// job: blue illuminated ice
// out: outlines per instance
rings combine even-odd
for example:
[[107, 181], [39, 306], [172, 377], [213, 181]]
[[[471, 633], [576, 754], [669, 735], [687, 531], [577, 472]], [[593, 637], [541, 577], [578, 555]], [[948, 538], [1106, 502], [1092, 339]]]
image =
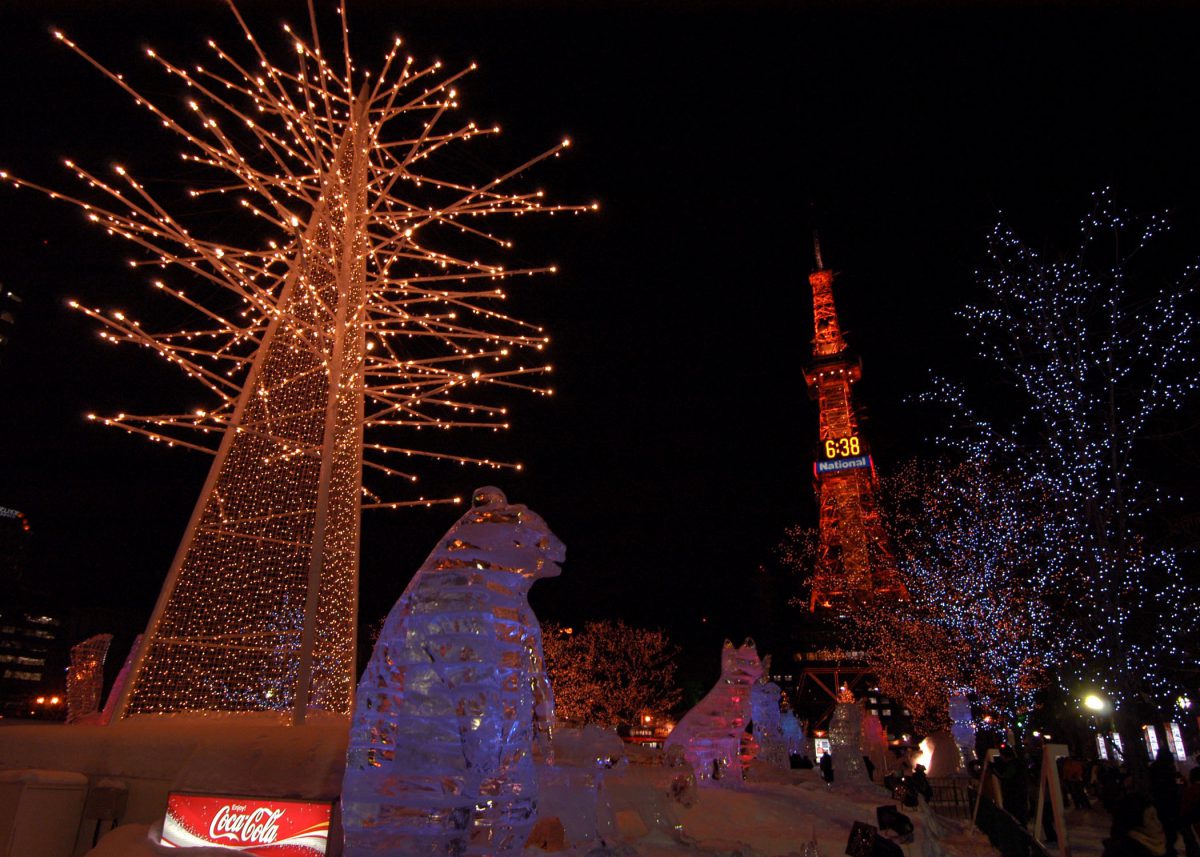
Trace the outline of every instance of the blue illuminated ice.
[[753, 641], [747, 637], [742, 646], [735, 648], [730, 640], [725, 641], [721, 658], [721, 676], [712, 690], [682, 718], [665, 742], [665, 748], [668, 753], [675, 747], [681, 748], [698, 781], [733, 785], [742, 783], [742, 767], [739, 750], [745, 728], [751, 717], [751, 690], [764, 671]]
[[[785, 718], [795, 716], [781, 710], [782, 689], [764, 675], [751, 688], [751, 712], [754, 736], [758, 746], [757, 759], [779, 768], [789, 768], [788, 737], [785, 732]], [[763, 659], [764, 674], [769, 670], [770, 655]]]
[[949, 702], [949, 715], [951, 722], [951, 733], [959, 751], [959, 759], [963, 764], [976, 758], [975, 747], [976, 736], [969, 698], [963, 693], [959, 692], [951, 695]]
[[802, 726], [794, 710], [788, 709], [782, 713], [782, 729], [787, 753], [790, 761], [793, 756], [807, 755], [807, 741]]
[[475, 491], [472, 508], [449, 531], [421, 567], [387, 617], [357, 691], [342, 797], [346, 857], [385, 855], [507, 855], [520, 853], [536, 819], [535, 745], [547, 755], [554, 700], [544, 671], [540, 628], [526, 598], [535, 579], [557, 575], [566, 550], [540, 517], [524, 506], [509, 504], [501, 490], [489, 487]]

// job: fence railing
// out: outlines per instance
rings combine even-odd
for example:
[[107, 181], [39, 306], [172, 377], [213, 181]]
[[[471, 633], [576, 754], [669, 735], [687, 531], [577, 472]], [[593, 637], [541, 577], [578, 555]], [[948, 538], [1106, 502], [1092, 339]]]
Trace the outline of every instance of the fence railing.
[[973, 804], [968, 794], [971, 783], [968, 777], [953, 776], [949, 777], [930, 777], [929, 782], [932, 789], [932, 796], [928, 803], [940, 816], [969, 820], [973, 809]]

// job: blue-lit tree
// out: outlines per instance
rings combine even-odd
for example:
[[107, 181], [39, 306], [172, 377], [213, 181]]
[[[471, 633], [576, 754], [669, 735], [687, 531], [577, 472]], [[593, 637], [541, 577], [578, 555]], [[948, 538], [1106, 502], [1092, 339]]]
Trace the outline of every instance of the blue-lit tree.
[[[1186, 579], [1177, 555], [1150, 542], [1146, 518], [1167, 499], [1143, 479], [1139, 463], [1144, 434], [1155, 419], [1180, 407], [1196, 385], [1194, 266], [1168, 282], [1154, 266], [1147, 249], [1168, 226], [1161, 215], [1135, 216], [1118, 207], [1107, 191], [1096, 194], [1091, 212], [1083, 219], [1077, 246], [1063, 256], [1038, 253], [1001, 223], [988, 237], [990, 265], [976, 275], [982, 297], [961, 312], [980, 357], [995, 370], [1005, 388], [1003, 414], [992, 419], [975, 410], [970, 391], [946, 381], [939, 382], [934, 397], [952, 406], [956, 425], [947, 438], [972, 458], [1008, 468], [1063, 521], [1062, 555], [1049, 571], [1052, 586], [1060, 588], [1079, 637], [1070, 666], [1077, 679], [1093, 682], [1113, 699], [1127, 748], [1140, 741], [1133, 708], [1144, 701], [1161, 702], [1176, 695], [1171, 667], [1179, 661], [1178, 643], [1194, 628], [1197, 587]], [[989, 381], [988, 398], [995, 402], [998, 388]]]
[[[910, 712], [915, 730], [923, 734], [950, 727], [947, 705], [950, 693], [970, 683], [968, 668], [969, 651], [956, 622], [942, 621], [936, 606], [922, 600], [899, 601], [891, 597], [872, 601], [841, 603], [836, 611], [822, 612], [820, 621], [835, 631], [835, 636], [848, 650], [864, 651], [879, 688], [885, 695], [901, 701]], [[788, 528], [776, 550], [779, 564], [798, 578], [798, 589], [802, 592], [812, 586], [820, 537], [817, 528], [794, 525]], [[906, 504], [904, 517], [895, 513], [896, 504], [915, 496], [920, 490], [910, 474], [922, 472], [915, 467], [902, 478], [889, 478], [882, 480], [880, 496], [884, 503], [886, 529], [890, 535], [896, 520], [902, 517], [908, 526], [910, 508]], [[874, 544], [869, 547], [872, 562], [896, 567], [909, 587], [907, 571], [909, 563], [885, 545]], [[793, 606], [807, 611], [810, 599], [802, 593], [791, 600]], [[908, 528], [913, 533], [927, 533], [928, 527]]]
[[[919, 731], [946, 728], [948, 695], [965, 688], [1015, 730], [1073, 640], [1072, 626], [1062, 620], [1065, 583], [1069, 578], [1061, 558], [1069, 533], [1059, 511], [1017, 476], [979, 461], [913, 460], [881, 478], [879, 495], [892, 548], [874, 559], [895, 565], [911, 597], [908, 601], [885, 600], [845, 606], [845, 633], [865, 650], [883, 692], [905, 702]], [[801, 527], [789, 528], [779, 555], [784, 565], [802, 574], [815, 561], [815, 532]]]
[[943, 639], [954, 642], [955, 670], [939, 666], [944, 695], [962, 686], [971, 689], [979, 700], [1016, 728], [1047, 679], [1048, 671], [1060, 662], [1074, 635], [1059, 619], [1064, 575], [1061, 550], [1067, 533], [1061, 515], [1018, 478], [979, 461], [946, 462], [914, 460], [883, 480], [882, 493], [898, 566], [912, 600], [899, 607], [907, 623], [938, 628]]

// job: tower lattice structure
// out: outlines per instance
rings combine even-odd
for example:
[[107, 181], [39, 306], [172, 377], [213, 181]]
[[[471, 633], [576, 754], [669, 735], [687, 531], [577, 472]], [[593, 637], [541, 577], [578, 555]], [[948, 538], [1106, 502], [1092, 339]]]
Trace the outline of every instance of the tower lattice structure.
[[819, 509], [819, 543], [809, 611], [866, 603], [881, 598], [907, 599], [907, 592], [899, 576], [878, 511], [874, 463], [866, 440], [861, 433], [853, 397], [853, 385], [862, 378], [861, 361], [851, 353], [841, 332], [833, 295], [833, 272], [823, 267], [818, 247], [816, 271], [808, 277], [813, 294], [814, 321], [813, 366], [804, 374], [811, 398], [817, 400], [819, 413], [819, 442], [814, 477]]

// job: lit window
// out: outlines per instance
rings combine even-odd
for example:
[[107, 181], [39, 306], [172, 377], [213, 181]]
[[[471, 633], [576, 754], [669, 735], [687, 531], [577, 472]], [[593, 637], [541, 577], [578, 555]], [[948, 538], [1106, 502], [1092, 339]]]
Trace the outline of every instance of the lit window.
[[3, 678], [10, 678], [29, 681], [40, 681], [43, 675], [39, 672], [33, 672], [17, 670], [5, 670], [3, 674]]
[[36, 616], [25, 614], [24, 617], [27, 621], [36, 624], [46, 625], [47, 624], [57, 625], [61, 624], [60, 620], [46, 616]]

